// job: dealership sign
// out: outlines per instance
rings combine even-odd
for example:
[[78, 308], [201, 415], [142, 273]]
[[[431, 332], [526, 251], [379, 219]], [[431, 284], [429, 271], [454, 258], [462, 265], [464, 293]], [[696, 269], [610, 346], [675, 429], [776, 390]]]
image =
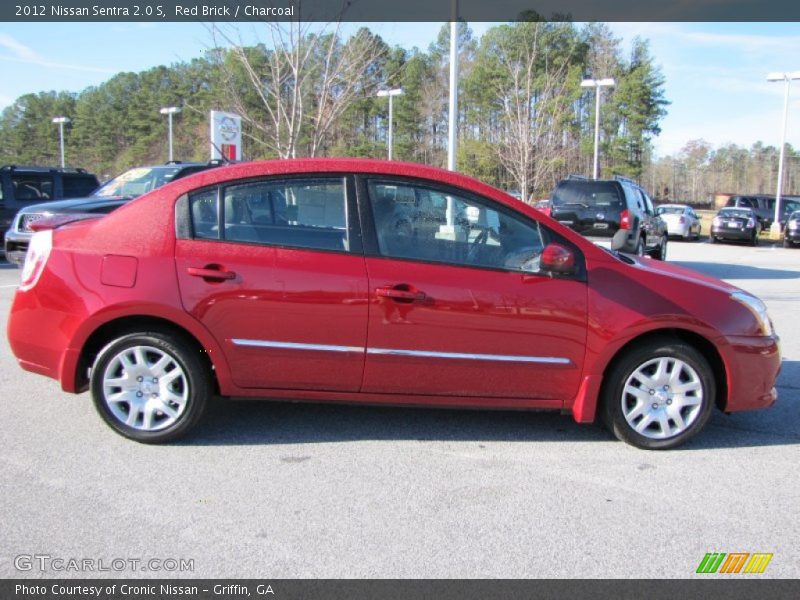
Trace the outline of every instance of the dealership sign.
[[242, 160], [241, 123], [241, 117], [237, 114], [211, 110], [210, 115], [211, 149], [211, 159]]

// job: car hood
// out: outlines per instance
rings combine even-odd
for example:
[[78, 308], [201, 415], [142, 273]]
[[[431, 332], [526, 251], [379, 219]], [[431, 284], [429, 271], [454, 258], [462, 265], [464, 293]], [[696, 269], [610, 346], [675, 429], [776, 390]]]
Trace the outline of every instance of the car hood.
[[132, 198], [119, 196], [113, 197], [107, 197], [89, 196], [88, 197], [65, 199], [30, 205], [18, 211], [22, 214], [47, 213], [84, 212], [116, 202], [125, 202]]
[[675, 280], [678, 282], [687, 282], [691, 284], [702, 284], [726, 293], [737, 291], [742, 291], [737, 287], [732, 285], [712, 276], [707, 275], [692, 269], [684, 267], [671, 263], [646, 257], [630, 257], [638, 268], [641, 268]]

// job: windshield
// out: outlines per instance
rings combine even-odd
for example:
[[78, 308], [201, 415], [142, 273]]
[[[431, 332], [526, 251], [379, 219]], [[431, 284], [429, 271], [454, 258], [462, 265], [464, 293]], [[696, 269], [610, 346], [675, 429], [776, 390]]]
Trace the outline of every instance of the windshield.
[[554, 206], [560, 206], [577, 205], [587, 207], [593, 206], [600, 207], [623, 208], [623, 203], [618, 194], [618, 187], [612, 183], [600, 182], [567, 181], [559, 185], [554, 192], [552, 202]]
[[663, 206], [656, 209], [656, 215], [669, 214], [683, 214], [685, 208], [676, 206]]
[[131, 169], [111, 180], [98, 189], [93, 195], [100, 197], [137, 197], [145, 193], [169, 183], [183, 167], [170, 167], [137, 168]]
[[751, 211], [746, 209], [722, 209], [719, 214], [719, 216], [724, 217], [735, 217], [747, 219], [752, 217]]

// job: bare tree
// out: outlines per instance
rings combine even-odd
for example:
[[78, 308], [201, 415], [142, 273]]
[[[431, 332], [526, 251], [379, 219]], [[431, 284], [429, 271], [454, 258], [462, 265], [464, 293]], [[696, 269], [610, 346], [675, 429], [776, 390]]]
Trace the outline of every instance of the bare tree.
[[252, 138], [280, 158], [293, 158], [303, 154], [316, 156], [324, 152], [334, 124], [358, 97], [373, 93], [365, 73], [382, 57], [383, 49], [378, 38], [362, 29], [343, 43], [340, 35], [341, 23], [321, 25], [311, 22], [265, 22], [269, 42], [247, 47], [243, 44], [237, 30], [212, 26], [212, 33], [215, 46], [221, 41], [231, 48], [226, 52], [217, 52], [233, 108], [250, 127]]
[[499, 159], [519, 187], [523, 200], [528, 201], [532, 191], [550, 188], [556, 171], [566, 160], [562, 131], [571, 114], [569, 89], [571, 53], [548, 54], [546, 41], [542, 39], [549, 24], [537, 23], [519, 23], [499, 30], [492, 46], [500, 75], [495, 78], [501, 109], [502, 140], [496, 146]]

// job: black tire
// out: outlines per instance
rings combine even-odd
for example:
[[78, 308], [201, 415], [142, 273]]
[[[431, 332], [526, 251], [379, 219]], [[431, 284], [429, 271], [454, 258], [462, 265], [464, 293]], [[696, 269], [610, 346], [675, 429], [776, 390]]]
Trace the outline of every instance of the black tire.
[[717, 241], [713, 235], [709, 235], [709, 240], [707, 241], [711, 244], [716, 243], [716, 241]]
[[784, 237], [783, 242], [783, 247], [786, 248], [792, 248], [794, 245], [791, 241]]
[[753, 237], [751, 241], [751, 245], [755, 247], [756, 246], [758, 246], [759, 242], [759, 237], [758, 232], [754, 232]]
[[[606, 374], [601, 395], [601, 415], [606, 425], [618, 439], [641, 449], [658, 450], [673, 448], [686, 442], [697, 434], [705, 425], [710, 417], [716, 392], [716, 384], [712, 370], [707, 360], [698, 350], [676, 338], [665, 337], [651, 340], [631, 348], [620, 357]], [[663, 359], [672, 360], [672, 374], [680, 363], [678, 376], [692, 375], [689, 381], [679, 380], [680, 385], [687, 384], [699, 388], [682, 395], [659, 389], [655, 394], [643, 384], [636, 386], [638, 374], [649, 368], [652, 363]], [[630, 380], [632, 387], [643, 390], [647, 389], [646, 400], [637, 400], [635, 396], [624, 389]], [[641, 416], [636, 426], [643, 426], [644, 434], [636, 431], [624, 414], [623, 404], [633, 420]], [[663, 414], [670, 432], [675, 426], [676, 433], [665, 434], [661, 418], [657, 422], [651, 418]], [[682, 406], [676, 411], [672, 406], [673, 402], [683, 404], [684, 398], [694, 402], [694, 406]], [[675, 413], [685, 420], [683, 428], [671, 415]], [[633, 415], [640, 409], [639, 401], [647, 414]], [[653, 410], [644, 406], [649, 403], [653, 399]]]
[[[125, 437], [140, 442], [154, 444], [172, 441], [188, 433], [201, 419], [212, 393], [213, 387], [211, 375], [198, 350], [180, 336], [156, 331], [131, 333], [120, 337], [107, 344], [99, 353], [92, 368], [90, 387], [96, 410], [112, 429]], [[160, 383], [157, 377], [150, 378], [148, 375], [162, 375]], [[110, 400], [114, 396], [124, 399]], [[127, 367], [123, 356], [127, 358]]]
[[668, 241], [667, 235], [663, 236], [659, 245], [652, 253], [652, 257], [657, 260], [666, 261]]

